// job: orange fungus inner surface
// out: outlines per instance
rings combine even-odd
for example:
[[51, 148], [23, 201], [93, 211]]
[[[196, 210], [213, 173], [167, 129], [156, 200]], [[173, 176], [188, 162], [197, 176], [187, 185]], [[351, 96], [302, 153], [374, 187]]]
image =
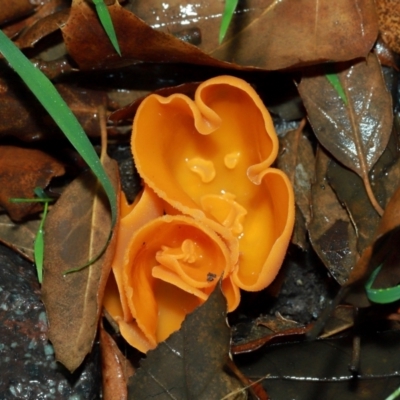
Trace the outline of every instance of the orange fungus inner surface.
[[278, 140], [269, 114], [256, 92], [243, 80], [228, 76], [221, 76], [202, 83], [197, 89], [194, 100], [180, 94], [175, 94], [166, 98], [151, 94], [141, 103], [134, 121], [131, 145], [136, 166], [145, 184], [142, 198], [130, 209], [126, 205], [118, 233], [119, 245], [114, 259], [113, 268], [122, 303], [122, 319], [127, 323], [133, 321], [147, 340], [150, 348], [180, 327], [185, 315], [204, 301], [221, 278], [223, 291], [228, 301], [228, 310], [232, 311], [239, 303], [239, 289], [254, 291], [263, 289], [271, 283], [279, 270], [289, 242], [294, 222], [294, 202], [292, 186], [285, 174], [271, 166], [278, 153]]

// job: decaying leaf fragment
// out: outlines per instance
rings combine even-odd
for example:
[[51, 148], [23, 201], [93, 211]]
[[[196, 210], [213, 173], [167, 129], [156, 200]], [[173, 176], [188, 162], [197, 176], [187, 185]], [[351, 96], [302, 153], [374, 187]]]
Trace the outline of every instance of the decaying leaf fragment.
[[366, 60], [341, 65], [337, 74], [348, 101], [348, 106], [343, 101], [325, 76], [327, 70], [321, 69], [314, 71], [315, 75], [304, 77], [298, 88], [308, 113], [309, 119], [314, 131], [322, 145], [338, 160], [344, 165], [358, 174], [363, 180], [369, 199], [379, 215], [382, 213], [381, 205], [377, 202], [371, 186], [368, 174], [385, 149], [389, 140], [393, 122], [392, 99], [386, 88], [380, 65], [375, 55], [371, 53]]
[[0, 206], [6, 209], [11, 218], [15, 221], [19, 221], [31, 214], [38, 212], [42, 209], [42, 205], [37, 203], [10, 203], [9, 198], [31, 198], [35, 197], [33, 192], [36, 187], [46, 188], [52, 178], [63, 175], [65, 171], [64, 165], [53, 157], [40, 150], [11, 146], [0, 146], [0, 147]]
[[103, 400], [127, 400], [127, 380], [134, 374], [134, 370], [129, 360], [127, 360], [121, 352], [113, 339], [106, 331], [100, 323], [100, 345], [102, 364], [103, 392]]
[[34, 262], [33, 244], [39, 227], [40, 221], [39, 219], [30, 220], [23, 222], [16, 223], [11, 220], [7, 213], [0, 213], [0, 241], [29, 260], [30, 262]]
[[[111, 217], [107, 198], [99, 183], [90, 172], [79, 177], [68, 186], [47, 217], [45, 227], [44, 278], [42, 288], [42, 295], [48, 317], [50, 328], [49, 337], [55, 349], [56, 358], [72, 372], [76, 369], [90, 351], [96, 334], [98, 318], [100, 314], [103, 294], [110, 269], [115, 245], [115, 235], [111, 240], [104, 254], [95, 262], [83, 270], [65, 275], [65, 271], [82, 266], [97, 256], [107, 243], [111, 227]], [[118, 189], [118, 168], [115, 162], [106, 156], [102, 156], [103, 164], [116, 190]]]
[[292, 238], [292, 242], [304, 249], [306, 248], [306, 227], [309, 223], [311, 218], [311, 211], [310, 207], [311, 199], [311, 184], [315, 179], [315, 158], [311, 144], [303, 132], [305, 120], [303, 120], [298, 128], [285, 134], [280, 140], [280, 153], [278, 156], [278, 168], [285, 172], [288, 176], [293, 186], [295, 194], [295, 201], [299, 212], [296, 212], [294, 234]]
[[[223, 371], [229, 357], [230, 337], [230, 330], [226, 322], [226, 301], [220, 289], [216, 288], [205, 303], [187, 316], [180, 330], [171, 335], [165, 342], [160, 343], [156, 349], [148, 352], [146, 358], [129, 382], [129, 399], [163, 399], [167, 398], [185, 400], [196, 399], [200, 400], [219, 399], [241, 388], [239, 383]], [[240, 391], [231, 399], [246, 399], [246, 394]]]

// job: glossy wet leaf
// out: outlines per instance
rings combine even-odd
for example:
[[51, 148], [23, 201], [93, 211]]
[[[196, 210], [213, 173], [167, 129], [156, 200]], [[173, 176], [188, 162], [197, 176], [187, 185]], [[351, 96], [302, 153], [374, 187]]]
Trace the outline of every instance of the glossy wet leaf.
[[129, 8], [140, 18], [158, 30], [164, 32], [173, 32], [183, 28], [198, 27], [201, 31], [202, 41], [199, 47], [203, 52], [221, 60], [264, 69], [274, 70], [296, 65], [302, 65], [316, 63], [323, 61], [343, 61], [358, 57], [365, 57], [375, 42], [378, 31], [375, 7], [372, 0], [355, 1], [351, 0], [332, 1], [301, 0], [303, 1], [251, 0], [239, 3], [235, 15], [231, 22], [228, 33], [221, 45], [219, 43], [219, 33], [225, 1], [189, 1], [169, 0], [161, 3], [156, 0], [136, 0]]
[[0, 146], [0, 204], [9, 214], [13, 220], [19, 221], [27, 216], [38, 212], [43, 208], [43, 204], [37, 203], [10, 203], [9, 198], [30, 198], [34, 197], [34, 188], [39, 187], [46, 188], [52, 178], [63, 175], [65, 171], [64, 165], [55, 158], [40, 150], [11, 146], [3, 146]]
[[[397, 358], [397, 349], [399, 345], [400, 332], [394, 328], [392, 330], [384, 324], [380, 329], [372, 328], [371, 319], [361, 328], [361, 373], [355, 377], [350, 373], [348, 366], [352, 350], [352, 338], [351, 331], [346, 335], [342, 335], [335, 339], [318, 340], [313, 342], [289, 343], [269, 346], [259, 353], [257, 358], [240, 358], [239, 366], [244, 373], [254, 379], [268, 375], [263, 381], [263, 385], [271, 398], [275, 400], [285, 400], [289, 399], [302, 400], [318, 399], [331, 400], [351, 400], [361, 398], [369, 400], [383, 399], [397, 388], [400, 382]], [[358, 383], [353, 386], [352, 382]]]
[[[42, 294], [50, 325], [50, 339], [54, 347], [57, 359], [71, 371], [75, 370], [90, 351], [95, 337], [104, 289], [111, 265], [115, 242], [113, 239], [100, 259], [81, 271], [64, 276], [65, 271], [84, 265], [87, 261], [96, 257], [103, 249], [108, 239], [111, 226], [111, 215], [107, 198], [99, 183], [89, 171], [75, 180], [67, 187], [48, 215], [45, 226], [44, 276]], [[104, 166], [112, 181], [114, 189], [118, 189], [118, 171], [116, 163], [107, 157], [104, 160]]]
[[336, 195], [330, 186], [326, 176], [328, 166], [330, 159], [326, 152], [320, 148], [317, 152], [316, 163], [316, 179], [312, 186], [311, 193], [311, 201], [312, 217], [309, 226], [309, 234], [310, 240], [314, 249], [324, 264], [328, 269], [334, 278], [342, 285], [346, 282], [358, 258], [357, 243], [357, 236], [348, 214], [339, 201]]
[[[369, 200], [362, 181], [355, 173], [342, 166], [332, 159], [328, 167], [327, 174], [328, 182], [336, 194], [339, 200], [344, 206], [347, 212], [350, 216], [351, 220], [357, 231], [357, 248], [359, 255], [367, 247], [372, 239], [379, 222], [380, 218], [372, 206]], [[377, 191], [379, 198], [383, 204], [383, 199], [380, 198], [382, 193]]]
[[357, 173], [363, 180], [368, 196], [376, 211], [380, 214], [382, 210], [376, 199], [372, 189], [368, 174], [385, 149], [389, 139], [393, 122], [391, 97], [386, 88], [379, 63], [375, 55], [370, 53], [367, 60], [341, 66], [342, 71], [337, 74], [350, 104], [346, 106], [337, 92], [328, 81], [321, 70], [313, 73], [321, 73], [321, 75], [304, 76], [298, 88], [308, 113], [310, 122], [316, 135], [324, 147], [338, 160], [348, 168]]
[[[165, 342], [160, 343], [156, 349], [148, 352], [146, 358], [129, 382], [129, 399], [174, 399], [219, 399], [240, 388], [240, 384], [223, 370], [229, 357], [230, 331], [226, 321], [226, 302], [220, 290], [216, 288], [205, 303], [187, 316], [180, 330], [171, 335]], [[239, 393], [231, 399], [242, 399], [246, 397], [243, 393]]]
[[127, 400], [127, 382], [130, 376], [134, 375], [134, 370], [129, 360], [127, 360], [118, 347], [116, 343], [109, 333], [105, 330], [101, 324], [99, 329], [100, 347], [102, 361], [103, 399], [108, 400], [118, 399], [119, 400]]

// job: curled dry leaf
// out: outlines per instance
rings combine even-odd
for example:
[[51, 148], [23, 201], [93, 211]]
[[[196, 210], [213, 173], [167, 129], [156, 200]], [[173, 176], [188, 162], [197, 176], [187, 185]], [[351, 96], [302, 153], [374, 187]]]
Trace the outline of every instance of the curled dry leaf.
[[128, 392], [127, 387], [127, 383], [130, 377], [134, 375], [134, 370], [129, 360], [126, 359], [111, 336], [107, 333], [100, 323], [100, 346], [102, 365], [103, 391], [103, 400], [127, 400]]
[[34, 149], [29, 149], [13, 146], [0, 146], [0, 206], [7, 210], [11, 218], [15, 221], [19, 221], [29, 215], [39, 212], [42, 208], [42, 204], [36, 203], [10, 203], [9, 198], [34, 198], [34, 189], [37, 187], [45, 188], [53, 177], [64, 175], [65, 170], [63, 165], [53, 157], [42, 151]]
[[[224, 372], [224, 368], [229, 358], [230, 336], [230, 330], [226, 322], [226, 301], [220, 289], [216, 288], [205, 303], [186, 317], [180, 330], [174, 333], [164, 342], [160, 343], [156, 349], [148, 352], [146, 358], [129, 382], [129, 399], [162, 398], [187, 400], [196, 399], [203, 400], [224, 398], [222, 397], [241, 388], [239, 383]], [[234, 399], [246, 399], [245, 393], [240, 391]]]
[[312, 186], [311, 195], [311, 204], [312, 210], [311, 217], [311, 221], [309, 225], [309, 235], [312, 246], [331, 274], [341, 285], [345, 284], [354, 265], [359, 256], [357, 249], [357, 235], [346, 211], [341, 205], [329, 184], [326, 177], [326, 173], [330, 159], [323, 149], [319, 148], [317, 152], [316, 163], [316, 179]]
[[108, 8], [111, 15], [122, 54], [122, 58], [115, 52], [100, 23], [94, 9], [85, 0], [73, 0], [70, 17], [66, 25], [62, 29], [64, 40], [69, 53], [82, 69], [90, 69], [105, 66], [120, 66], [140, 61], [155, 62], [182, 62], [220, 66], [230, 66], [230, 64], [216, 60], [202, 52], [194, 46], [180, 40], [169, 34], [155, 31], [132, 13], [121, 7], [118, 2]]
[[[90, 351], [96, 334], [97, 324], [101, 309], [102, 299], [115, 247], [115, 234], [105, 252], [97, 261], [80, 271], [64, 275], [65, 271], [82, 266], [99, 255], [106, 245], [111, 227], [111, 217], [107, 198], [99, 183], [91, 173], [86, 173], [71, 183], [49, 213], [45, 225], [44, 274], [42, 294], [48, 317], [50, 328], [49, 338], [53, 344], [57, 360], [64, 364], [70, 371], [74, 371]], [[106, 156], [103, 164], [116, 190], [118, 189], [118, 168], [115, 162]]]
[[348, 168], [357, 173], [363, 180], [369, 198], [377, 212], [381, 214], [382, 210], [372, 190], [368, 174], [386, 147], [391, 133], [393, 120], [391, 96], [386, 88], [379, 63], [375, 55], [371, 53], [367, 59], [353, 63], [342, 65], [340, 70], [337, 74], [348, 101], [348, 105], [346, 105], [326, 77], [323, 68], [316, 71], [317, 75], [309, 76], [303, 78], [298, 88], [309, 116], [310, 122], [320, 142], [333, 156]]

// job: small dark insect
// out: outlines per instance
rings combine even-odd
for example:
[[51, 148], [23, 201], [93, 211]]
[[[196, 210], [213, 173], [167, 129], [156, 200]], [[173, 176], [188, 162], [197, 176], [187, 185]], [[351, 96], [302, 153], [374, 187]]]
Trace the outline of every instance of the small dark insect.
[[210, 282], [211, 282], [216, 278], [216, 274], [210, 273], [208, 273], [207, 276], [207, 281]]

